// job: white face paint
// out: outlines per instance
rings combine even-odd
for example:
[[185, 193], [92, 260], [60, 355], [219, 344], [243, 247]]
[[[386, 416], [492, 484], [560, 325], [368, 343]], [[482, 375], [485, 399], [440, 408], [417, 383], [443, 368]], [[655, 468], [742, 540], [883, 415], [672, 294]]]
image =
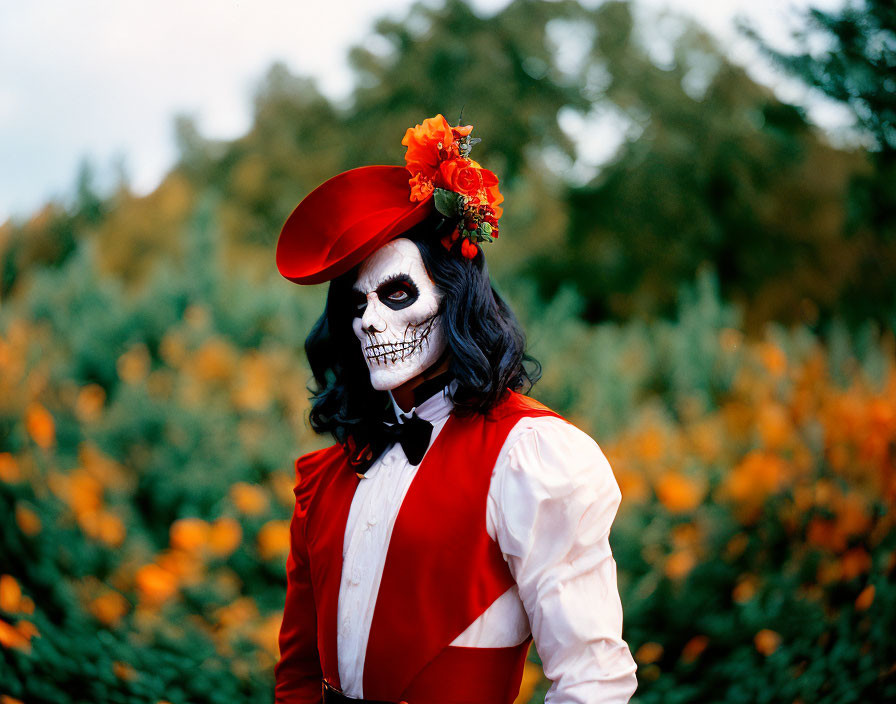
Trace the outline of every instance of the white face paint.
[[423, 372], [437, 360], [446, 348], [441, 316], [438, 312], [441, 295], [427, 273], [417, 246], [407, 238], [398, 238], [387, 243], [364, 260], [353, 288], [355, 315], [353, 329], [360, 342], [370, 372], [373, 389], [392, 390]]

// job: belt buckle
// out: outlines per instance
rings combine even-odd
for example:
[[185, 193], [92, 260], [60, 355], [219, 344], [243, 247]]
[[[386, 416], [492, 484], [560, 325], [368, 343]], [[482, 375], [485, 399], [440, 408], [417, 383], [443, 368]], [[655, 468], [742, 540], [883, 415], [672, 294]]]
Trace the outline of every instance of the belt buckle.
[[[322, 697], [325, 703], [327, 700], [327, 696], [330, 695], [330, 701], [336, 704], [340, 704], [343, 702], [366, 702], [366, 699], [357, 700], [349, 697], [343, 692], [329, 683], [326, 678], [322, 678]], [[402, 701], [397, 704], [410, 704], [406, 701]], [[376, 704], [380, 704], [378, 701]]]
[[322, 678], [322, 697], [324, 702], [326, 702], [328, 695], [344, 696], [339, 690], [331, 685], [326, 679], [327, 678]]

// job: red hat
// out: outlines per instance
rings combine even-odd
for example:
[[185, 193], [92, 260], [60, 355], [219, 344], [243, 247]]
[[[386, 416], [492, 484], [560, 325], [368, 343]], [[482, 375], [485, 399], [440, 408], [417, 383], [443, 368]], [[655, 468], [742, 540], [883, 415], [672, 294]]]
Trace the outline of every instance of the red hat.
[[348, 271], [382, 245], [422, 221], [433, 209], [432, 198], [417, 203], [412, 201], [407, 169], [402, 166], [377, 165], [357, 168], [336, 175], [319, 186], [301, 201], [284, 224], [277, 243], [276, 260], [278, 269], [283, 276], [299, 284], [314, 284], [328, 281]]
[[441, 240], [448, 250], [462, 236], [462, 256], [474, 258], [479, 249], [473, 244], [497, 237], [501, 200], [497, 177], [469, 158], [471, 126], [451, 127], [441, 114], [407, 130], [402, 143], [408, 147], [405, 166], [366, 166], [340, 173], [323, 183], [301, 201], [284, 224], [279, 237], [276, 252], [277, 268], [283, 276], [298, 284], [315, 284], [331, 280], [348, 271], [385, 243], [412, 228], [437, 209], [446, 216], [458, 219], [460, 224], [451, 237]]

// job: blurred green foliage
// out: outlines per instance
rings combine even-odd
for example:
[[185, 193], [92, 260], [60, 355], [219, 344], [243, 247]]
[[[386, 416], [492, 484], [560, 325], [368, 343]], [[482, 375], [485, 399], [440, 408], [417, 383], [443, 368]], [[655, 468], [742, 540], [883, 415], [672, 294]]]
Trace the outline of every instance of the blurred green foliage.
[[853, 303], [845, 312], [853, 321], [873, 317], [882, 309], [892, 311], [896, 305], [896, 290], [893, 286], [893, 267], [896, 262], [896, 7], [887, 0], [849, 0], [839, 8], [828, 11], [810, 7], [805, 13], [805, 25], [795, 33], [798, 49], [793, 54], [769, 47], [750, 26], [745, 29], [777, 64], [850, 112], [868, 147], [866, 168], [851, 175], [846, 206], [845, 235], [853, 244], [855, 273], [842, 294]]
[[[586, 9], [576, 3], [516, 0], [494, 16], [480, 17], [459, 1], [417, 6], [403, 22], [381, 21], [368, 44], [351, 52], [358, 82], [349, 104], [334, 105], [309, 81], [275, 65], [257, 89], [253, 129], [232, 143], [205, 140], [186, 117], [176, 123], [182, 159], [154, 193], [138, 198], [123, 181], [112, 195], [97, 194], [89, 165], [78, 174], [73, 204], [51, 204], [25, 222], [0, 227], [0, 693], [4, 704], [78, 702], [269, 702], [283, 601], [294, 457], [329, 442], [310, 433], [303, 338], [322, 309], [324, 291], [295, 287], [275, 274], [272, 251], [281, 222], [304, 194], [337, 171], [367, 163], [401, 163], [403, 129], [438, 111], [476, 124], [477, 160], [500, 175], [507, 202], [500, 241], [486, 252], [497, 285], [517, 310], [546, 373], [533, 394], [593, 435], [607, 454], [624, 494], [612, 537], [625, 613], [625, 636], [639, 664], [638, 702], [857, 702], [896, 699], [896, 529], [896, 361], [892, 297], [862, 294], [865, 276], [877, 293], [893, 271], [886, 211], [862, 209], [861, 183], [884, 189], [884, 141], [868, 151], [835, 149], [795, 106], [785, 105], [729, 62], [707, 34], [682, 19], [666, 15], [647, 27], [624, 1]], [[582, 146], [605, 118], [617, 121], [624, 135], [614, 157], [594, 174]], [[538, 702], [548, 686], [533, 663], [527, 671], [524, 696]], [[854, 76], [868, 53], [848, 52]], [[872, 258], [884, 278], [872, 279], [863, 263]], [[870, 3], [886, 30], [886, 5]]]

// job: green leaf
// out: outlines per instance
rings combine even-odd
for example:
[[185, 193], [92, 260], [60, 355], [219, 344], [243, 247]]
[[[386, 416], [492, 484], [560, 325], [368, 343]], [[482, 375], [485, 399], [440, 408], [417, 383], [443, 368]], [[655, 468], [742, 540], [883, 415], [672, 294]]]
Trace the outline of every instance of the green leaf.
[[436, 208], [439, 212], [447, 217], [456, 217], [458, 214], [458, 194], [441, 188], [436, 188], [434, 191], [434, 203]]

